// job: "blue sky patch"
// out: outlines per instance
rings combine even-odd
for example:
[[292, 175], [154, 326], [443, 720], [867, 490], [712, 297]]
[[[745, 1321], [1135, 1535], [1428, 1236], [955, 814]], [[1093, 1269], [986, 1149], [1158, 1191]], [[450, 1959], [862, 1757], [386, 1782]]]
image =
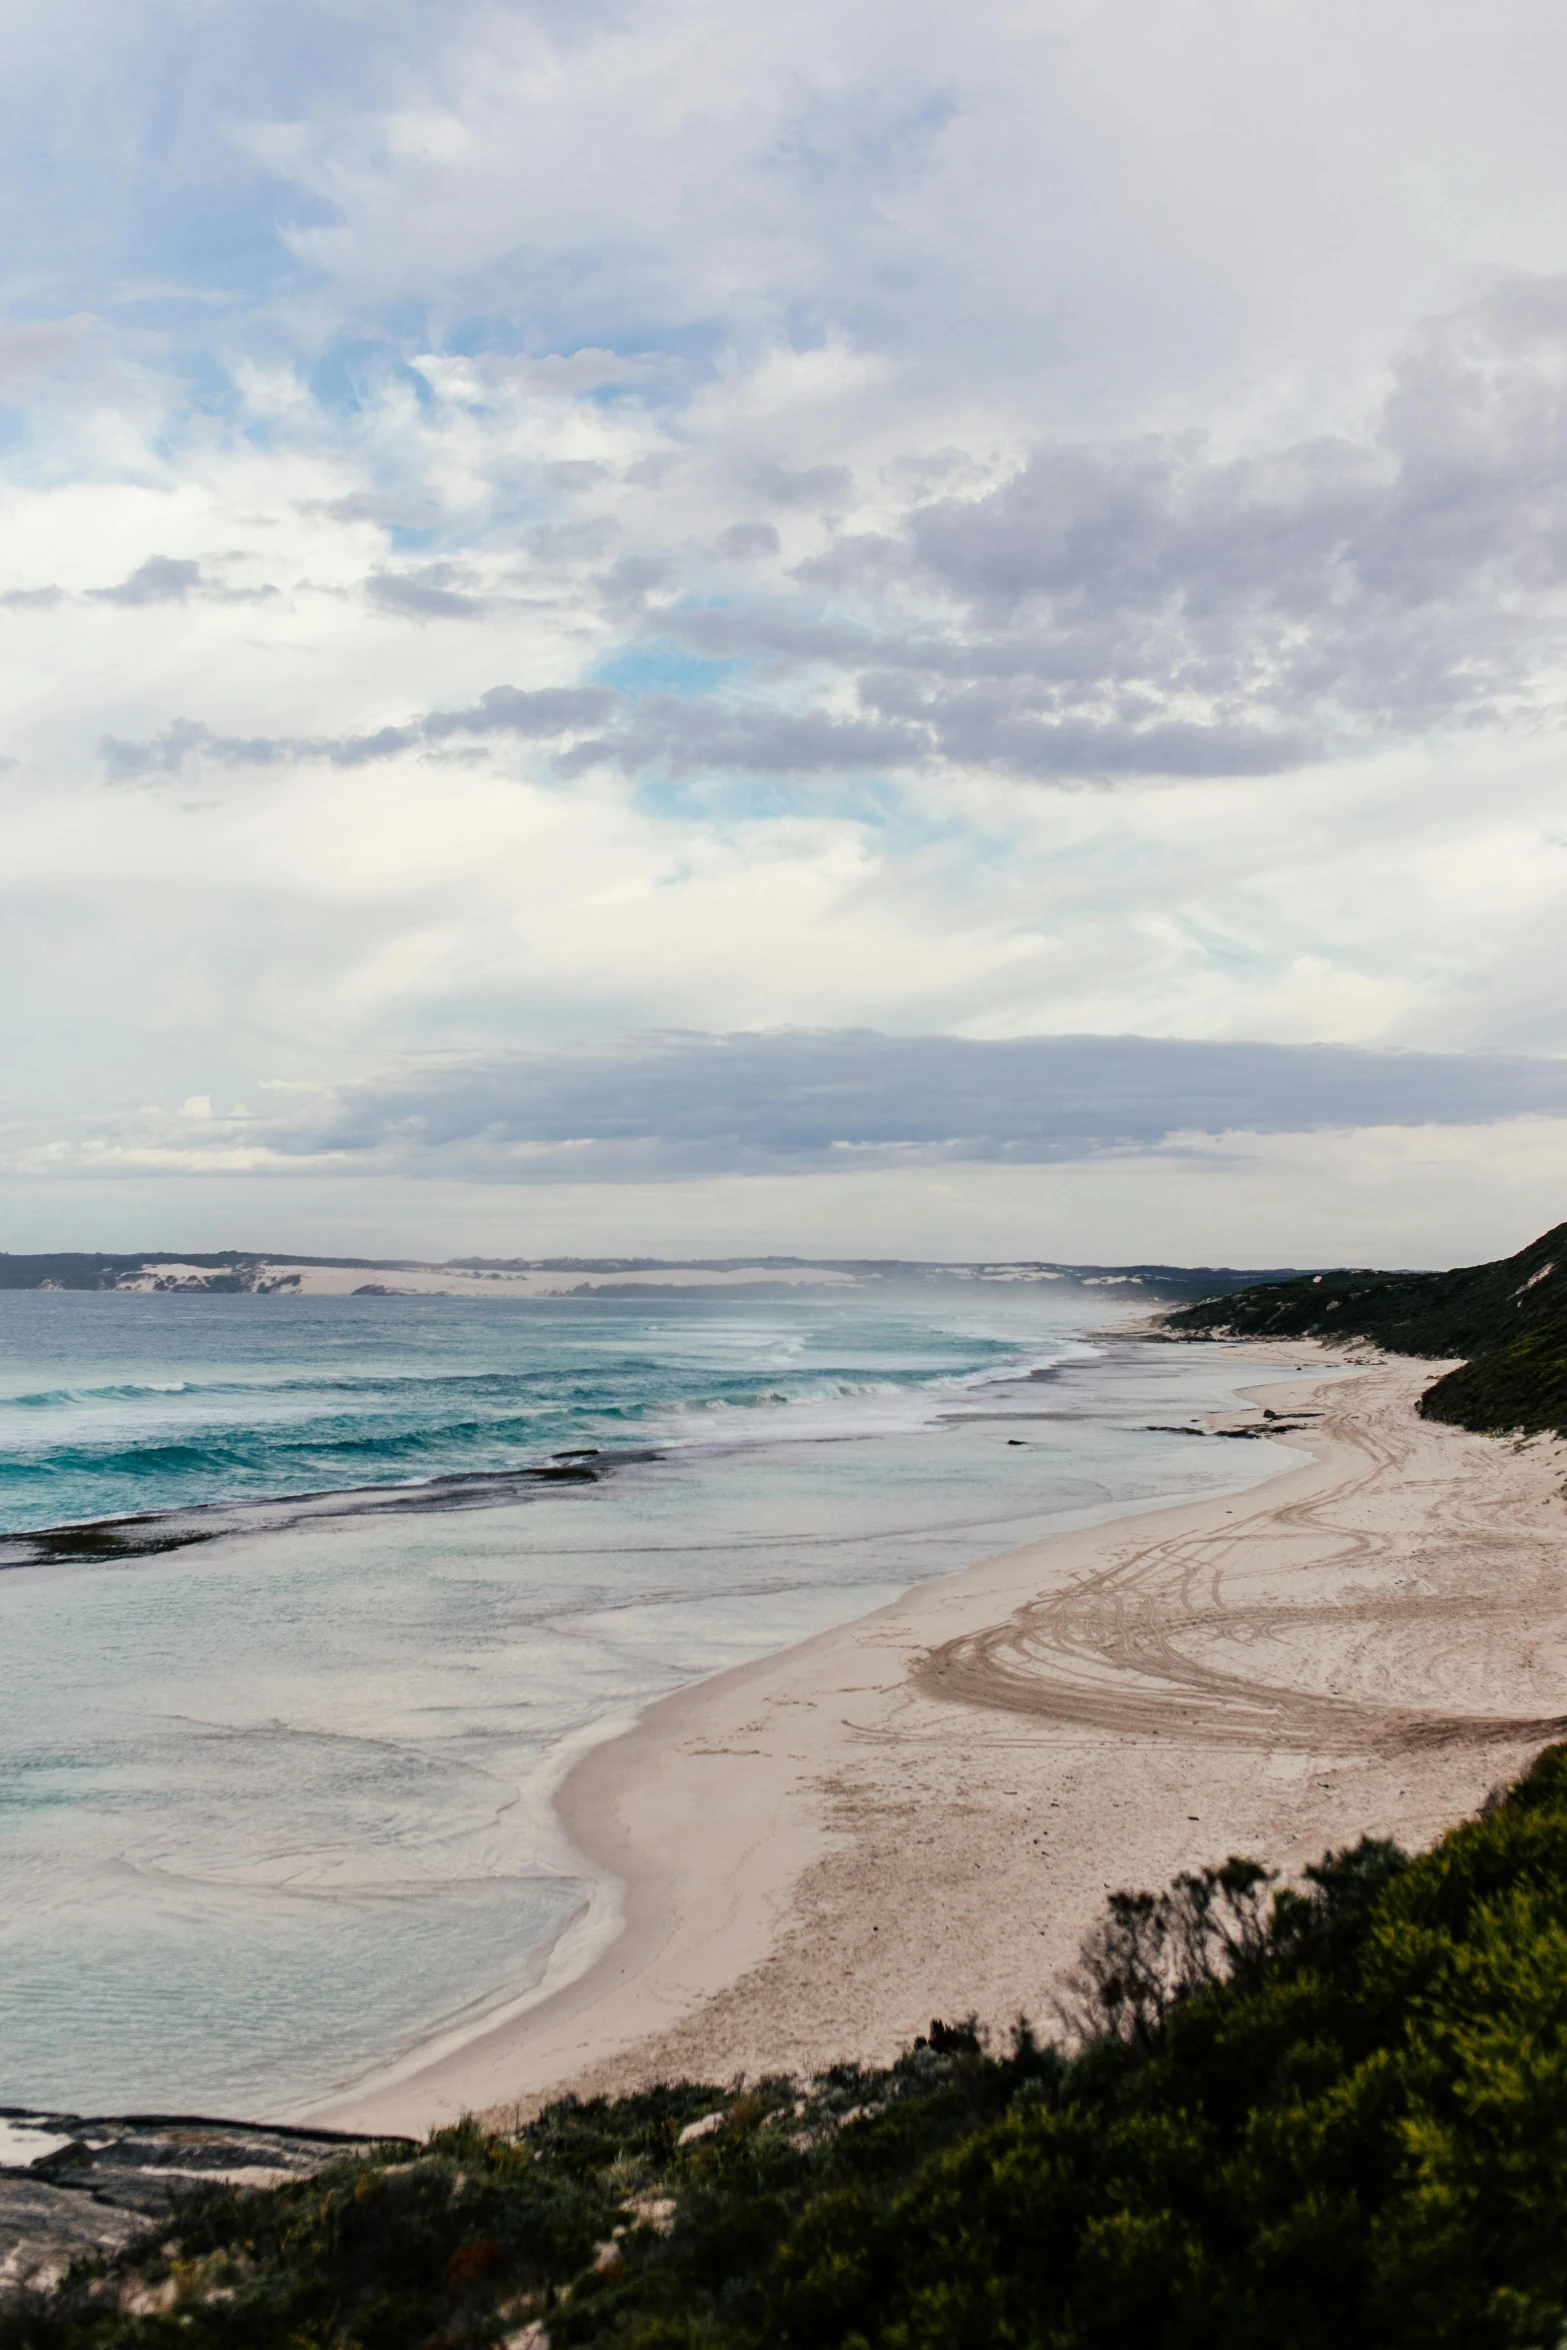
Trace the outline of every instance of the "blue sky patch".
[[655, 693], [695, 697], [713, 693], [730, 677], [751, 665], [742, 659], [713, 660], [694, 655], [675, 645], [656, 641], [626, 647], [595, 667], [591, 674], [593, 682], [610, 686], [632, 697]]

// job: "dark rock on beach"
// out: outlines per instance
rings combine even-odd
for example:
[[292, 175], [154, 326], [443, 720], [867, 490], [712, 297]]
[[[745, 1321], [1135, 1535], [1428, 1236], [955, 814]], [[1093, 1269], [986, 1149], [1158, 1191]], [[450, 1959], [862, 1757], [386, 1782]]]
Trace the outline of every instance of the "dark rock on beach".
[[312, 2175], [360, 2140], [338, 2133], [301, 2131], [198, 2118], [146, 2116], [101, 2119], [0, 2108], [0, 2294], [53, 2285], [76, 2260], [96, 2254], [113, 2258], [147, 2231], [164, 2226], [193, 2189], [211, 2185], [274, 2186]]

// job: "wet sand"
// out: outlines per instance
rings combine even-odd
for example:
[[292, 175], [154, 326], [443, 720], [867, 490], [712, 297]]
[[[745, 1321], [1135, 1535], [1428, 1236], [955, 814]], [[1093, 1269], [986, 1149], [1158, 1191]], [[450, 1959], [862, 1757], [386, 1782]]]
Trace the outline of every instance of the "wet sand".
[[1269, 1374], [1258, 1405], [1322, 1414], [1304, 1433], [1275, 1439], [1281, 1474], [1261, 1487], [1114, 1518], [918, 1587], [874, 1614], [654, 1704], [627, 1734], [589, 1750], [564, 1784], [560, 1809], [575, 1843], [622, 1885], [621, 1930], [579, 1976], [311, 2111], [337, 2127], [421, 2130], [475, 2109], [505, 2120], [566, 2089], [619, 2091], [661, 2077], [807, 2072], [842, 2057], [885, 2062], [933, 2017], [1049, 2018], [1051, 1987], [1114, 1886], [1163, 1884], [1176, 1870], [1244, 1851], [1290, 1870], [1367, 1831], [1425, 1843], [1567, 1726], [1567, 1446], [1487, 1439], [1419, 1420], [1413, 1405], [1439, 1365], [1371, 1362], [1352, 1380], [1275, 1382], [1284, 1367], [1345, 1357], [1298, 1344], [1235, 1350]]

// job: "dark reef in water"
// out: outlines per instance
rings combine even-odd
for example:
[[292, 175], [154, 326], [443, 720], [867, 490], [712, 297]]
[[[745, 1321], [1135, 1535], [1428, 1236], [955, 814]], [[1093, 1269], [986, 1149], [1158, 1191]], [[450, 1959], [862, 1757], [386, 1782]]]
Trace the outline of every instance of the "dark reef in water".
[[540, 1487], [592, 1486], [618, 1467], [662, 1459], [655, 1449], [626, 1449], [613, 1452], [590, 1450], [562, 1453], [543, 1463], [502, 1471], [451, 1472], [408, 1484], [325, 1490], [250, 1502], [220, 1503], [141, 1513], [0, 1535], [0, 1569], [28, 1566], [131, 1561], [237, 1535], [285, 1531], [322, 1520], [439, 1514], [527, 1501]]

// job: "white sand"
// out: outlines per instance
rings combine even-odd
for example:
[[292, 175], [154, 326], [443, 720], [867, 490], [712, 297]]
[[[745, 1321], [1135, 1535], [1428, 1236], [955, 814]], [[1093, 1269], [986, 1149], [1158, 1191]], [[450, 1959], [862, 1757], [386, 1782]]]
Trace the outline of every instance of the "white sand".
[[[302, 1265], [281, 1258], [257, 1264], [253, 1282], [258, 1292], [314, 1296], [352, 1295], [556, 1298], [576, 1297], [599, 1292], [717, 1291], [771, 1285], [780, 1290], [862, 1287], [854, 1273], [827, 1267], [740, 1266], [732, 1269], [672, 1266], [590, 1272], [575, 1268], [472, 1269], [426, 1266], [370, 1268], [332, 1264]], [[114, 1286], [126, 1292], [207, 1291], [228, 1272], [170, 1261], [145, 1264], [139, 1273], [123, 1275]]]
[[[629, 1734], [590, 1751], [566, 1781], [560, 1808], [579, 1847], [624, 1883], [624, 1931], [579, 1978], [462, 2042], [314, 2109], [335, 2125], [419, 2131], [469, 2109], [525, 2112], [561, 2088], [618, 2090], [662, 2076], [808, 2071], [842, 2056], [885, 2062], [934, 2016], [1048, 2017], [1050, 1987], [1114, 1885], [1160, 1886], [1175, 1870], [1243, 1851], [1291, 1869], [1366, 1831], [1423, 1844], [1567, 1726], [1567, 1447], [1489, 1440], [1421, 1421], [1412, 1409], [1434, 1366], [1392, 1361], [1340, 1382], [1261, 1390], [1273, 1408], [1320, 1407], [1321, 1423], [1265, 1487], [1113, 1520], [917, 1588], [878, 1613], [654, 1704]], [[1312, 1356], [1299, 1346], [1243, 1350], [1270, 1367]]]

